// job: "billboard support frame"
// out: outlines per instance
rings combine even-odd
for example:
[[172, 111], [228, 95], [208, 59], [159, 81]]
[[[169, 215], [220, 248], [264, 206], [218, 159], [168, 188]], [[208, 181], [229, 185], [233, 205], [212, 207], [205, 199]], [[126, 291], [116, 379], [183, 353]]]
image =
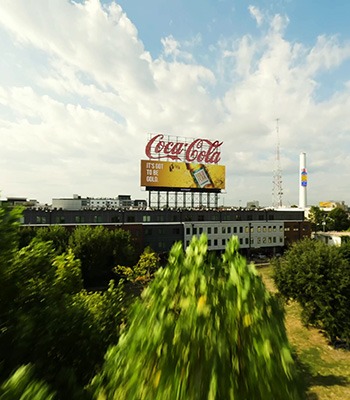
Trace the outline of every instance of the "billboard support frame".
[[148, 190], [148, 203], [151, 208], [155, 209], [184, 208], [182, 209], [191, 208], [205, 208], [209, 209], [218, 208], [219, 192], [205, 192], [207, 196], [203, 196], [204, 192], [182, 191], [182, 198], [178, 197], [181, 192], [177, 191], [170, 191], [168, 190], [160, 191]]

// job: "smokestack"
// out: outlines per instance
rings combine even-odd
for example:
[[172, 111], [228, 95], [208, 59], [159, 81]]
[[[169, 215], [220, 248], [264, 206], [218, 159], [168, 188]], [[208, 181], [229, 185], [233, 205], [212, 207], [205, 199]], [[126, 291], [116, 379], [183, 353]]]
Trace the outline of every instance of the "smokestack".
[[307, 179], [306, 158], [306, 153], [302, 152], [299, 159], [300, 163], [300, 173], [299, 194], [299, 208], [306, 210], [305, 209], [307, 205]]

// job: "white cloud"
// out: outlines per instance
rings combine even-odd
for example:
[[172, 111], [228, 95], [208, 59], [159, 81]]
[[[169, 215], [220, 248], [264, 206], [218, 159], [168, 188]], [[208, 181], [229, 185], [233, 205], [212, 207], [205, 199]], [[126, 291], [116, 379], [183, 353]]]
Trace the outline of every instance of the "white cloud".
[[249, 11], [251, 15], [256, 21], [258, 26], [262, 26], [260, 25], [262, 24], [264, 19], [263, 15], [259, 9], [257, 7], [250, 5], [248, 8]]
[[287, 203], [297, 203], [298, 156], [300, 151], [306, 151], [309, 163], [311, 200], [318, 201], [321, 191], [325, 199], [337, 197], [349, 201], [345, 182], [349, 177], [350, 84], [345, 81], [342, 89], [321, 100], [316, 100], [316, 90], [321, 85], [319, 74], [323, 71], [333, 71], [350, 58], [350, 46], [336, 37], [320, 36], [313, 47], [288, 41], [283, 34], [289, 22], [288, 17], [277, 15], [271, 17], [256, 7], [250, 5], [249, 12], [260, 26], [267, 23], [269, 28], [259, 35], [246, 34], [239, 38], [222, 37], [211, 53], [215, 58], [210, 66], [199, 63], [193, 49], [203, 42], [199, 34], [181, 42], [170, 34], [161, 40], [165, 51], [155, 60], [144, 46], [134, 25], [116, 2], [104, 7], [96, 0], [91, 0], [81, 4], [60, 0], [27, 2], [14, 0], [3, 2], [0, 17], [0, 48], [6, 56], [6, 62], [1, 66], [0, 85], [0, 189], [3, 195], [25, 195], [49, 202], [52, 197], [67, 196], [77, 192], [87, 196], [115, 196], [121, 193], [129, 193], [139, 198], [139, 160], [143, 157], [148, 132], [159, 132], [182, 136], [201, 137], [224, 140], [223, 162], [227, 167], [227, 202], [256, 199], [270, 205], [276, 141], [275, 119], [280, 118], [281, 163]]

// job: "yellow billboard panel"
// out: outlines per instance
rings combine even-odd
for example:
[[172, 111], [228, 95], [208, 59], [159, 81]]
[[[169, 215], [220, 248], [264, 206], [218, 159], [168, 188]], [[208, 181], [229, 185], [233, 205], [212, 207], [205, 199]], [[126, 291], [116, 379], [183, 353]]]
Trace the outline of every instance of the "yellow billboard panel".
[[216, 189], [225, 189], [225, 166], [213, 164], [197, 164], [182, 162], [171, 162], [148, 160], [141, 160], [141, 186], [152, 187], [158, 187], [184, 189], [200, 189], [205, 190]]

